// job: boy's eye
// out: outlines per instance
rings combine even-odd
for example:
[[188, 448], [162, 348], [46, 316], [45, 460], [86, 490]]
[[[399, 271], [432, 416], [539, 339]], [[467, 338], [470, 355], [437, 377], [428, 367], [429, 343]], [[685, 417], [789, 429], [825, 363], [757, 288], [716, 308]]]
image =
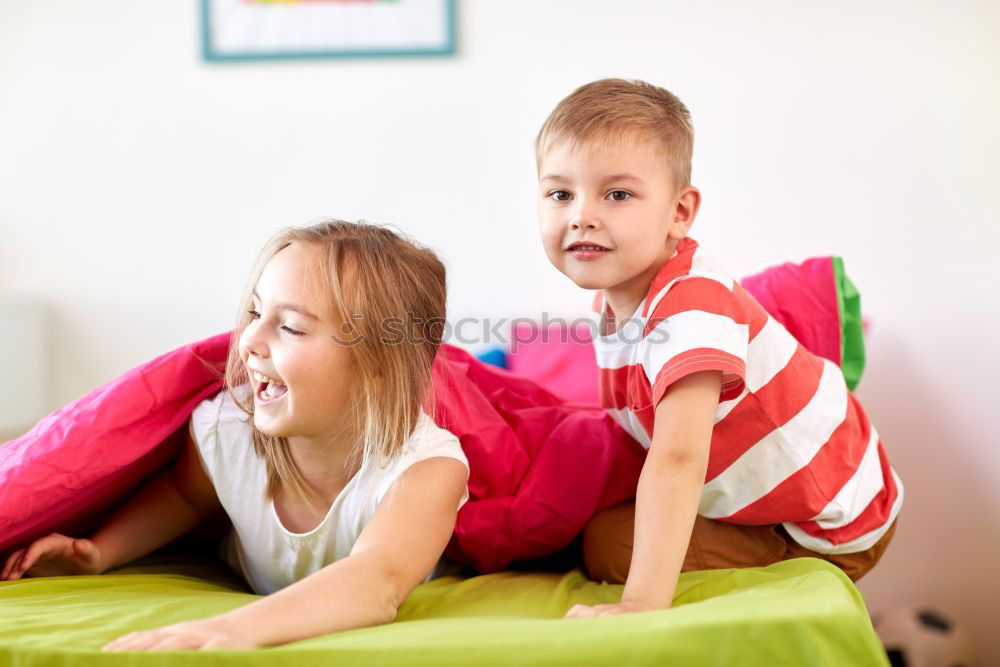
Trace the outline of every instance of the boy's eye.
[[548, 197], [556, 201], [565, 201], [570, 199], [570, 193], [564, 190], [557, 190], [549, 193]]
[[632, 197], [631, 193], [623, 190], [615, 190], [610, 192], [606, 197], [614, 201], [625, 201]]

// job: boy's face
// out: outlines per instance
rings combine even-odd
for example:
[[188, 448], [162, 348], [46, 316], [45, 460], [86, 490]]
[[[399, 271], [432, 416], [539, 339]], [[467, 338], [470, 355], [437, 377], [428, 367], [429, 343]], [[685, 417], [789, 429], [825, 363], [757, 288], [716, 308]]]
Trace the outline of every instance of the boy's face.
[[635, 138], [619, 142], [579, 143], [558, 142], [544, 154], [539, 164], [539, 226], [546, 254], [555, 267], [585, 289], [605, 289], [608, 297], [637, 306], [658, 270], [673, 253], [678, 240], [684, 237], [690, 224], [683, 205], [679, 207], [668, 159], [657, 151], [655, 142]]

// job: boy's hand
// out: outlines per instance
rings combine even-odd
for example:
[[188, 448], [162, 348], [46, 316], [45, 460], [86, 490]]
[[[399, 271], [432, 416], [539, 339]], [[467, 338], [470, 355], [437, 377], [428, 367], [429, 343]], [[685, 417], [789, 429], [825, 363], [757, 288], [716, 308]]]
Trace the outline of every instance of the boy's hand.
[[34, 542], [26, 548], [12, 553], [6, 562], [0, 576], [0, 580], [16, 580], [26, 574], [32, 577], [79, 575], [92, 575], [102, 572], [102, 563], [100, 550], [95, 543], [87, 539], [75, 539], [55, 532]]
[[222, 615], [211, 618], [175, 624], [152, 630], [129, 633], [101, 647], [102, 652], [136, 652], [220, 649], [250, 649], [258, 647], [258, 643], [252, 638], [242, 633]]
[[582, 618], [617, 615], [636, 612], [653, 611], [657, 609], [653, 606], [642, 602], [628, 600], [624, 600], [616, 604], [601, 604], [592, 606], [580, 604], [574, 605], [566, 614], [564, 618], [568, 619], [575, 618]]

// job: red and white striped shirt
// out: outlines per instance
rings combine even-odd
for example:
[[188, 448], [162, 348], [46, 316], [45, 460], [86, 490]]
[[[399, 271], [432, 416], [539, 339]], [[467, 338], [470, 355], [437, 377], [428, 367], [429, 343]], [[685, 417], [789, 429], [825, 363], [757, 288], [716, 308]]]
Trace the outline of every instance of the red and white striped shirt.
[[[800, 545], [823, 554], [853, 553], [868, 549], [885, 533], [897, 515], [903, 499], [903, 486], [888, 460], [877, 433], [856, 398], [848, 390], [839, 366], [806, 350], [749, 293], [708, 258], [693, 239], [680, 240], [676, 254], [660, 269], [634, 316], [611, 335], [595, 337], [602, 405], [644, 448], [651, 446], [655, 407], [673, 382], [691, 373], [708, 370], [723, 371], [723, 383], [712, 436], [707, 473], [698, 513], [705, 517], [743, 525], [782, 524]], [[603, 319], [605, 306], [599, 293], [594, 306]]]

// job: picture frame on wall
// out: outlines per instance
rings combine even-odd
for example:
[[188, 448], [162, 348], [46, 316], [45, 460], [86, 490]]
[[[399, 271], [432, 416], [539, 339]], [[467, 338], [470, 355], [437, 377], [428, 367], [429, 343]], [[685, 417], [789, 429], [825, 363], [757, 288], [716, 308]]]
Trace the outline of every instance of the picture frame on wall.
[[204, 60], [210, 62], [286, 59], [434, 56], [453, 55], [456, 47], [455, 0], [201, 0], [202, 48]]

